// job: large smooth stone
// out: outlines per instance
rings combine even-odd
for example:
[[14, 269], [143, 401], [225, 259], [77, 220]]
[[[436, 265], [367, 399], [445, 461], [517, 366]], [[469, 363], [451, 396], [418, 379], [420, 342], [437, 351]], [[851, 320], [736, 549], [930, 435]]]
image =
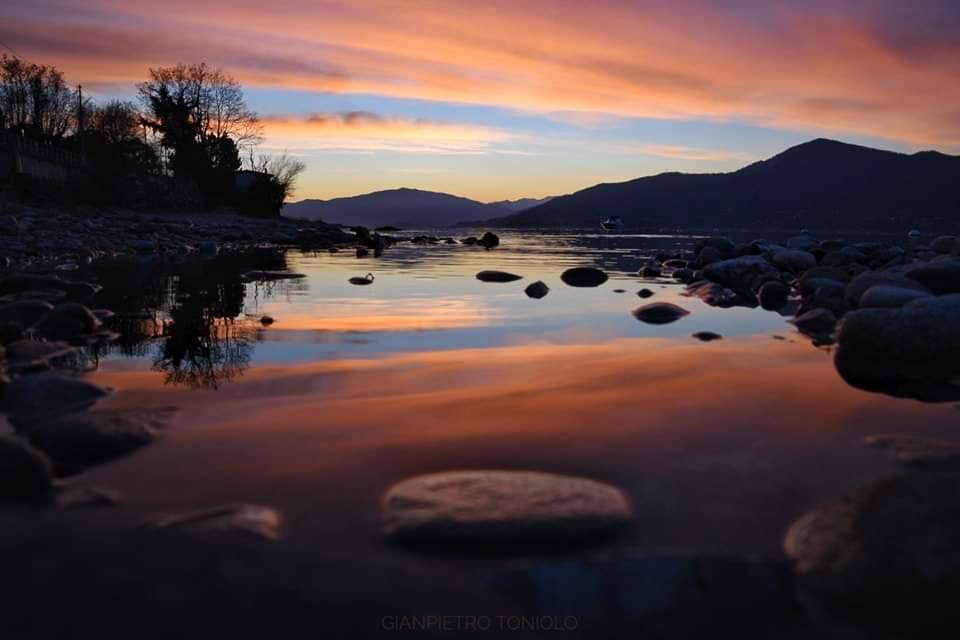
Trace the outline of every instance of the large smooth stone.
[[588, 479], [537, 472], [480, 470], [447, 472], [414, 477], [391, 487], [382, 500], [384, 534], [390, 539], [405, 544], [434, 548], [498, 549], [507, 551], [518, 549], [576, 545], [588, 542], [608, 534], [631, 520], [632, 510], [628, 497], [615, 487]]
[[776, 280], [772, 280], [762, 285], [758, 292], [758, 299], [761, 306], [764, 310], [777, 311], [786, 305], [790, 291], [789, 287], [784, 283]]
[[667, 324], [675, 321], [691, 313], [675, 304], [663, 302], [655, 302], [637, 308], [632, 312], [635, 318], [643, 322], [650, 324]]
[[233, 504], [161, 517], [145, 524], [147, 528], [172, 531], [190, 535], [196, 535], [220, 538], [242, 537], [269, 540], [277, 540], [282, 537], [283, 515], [277, 510], [266, 506], [247, 504]]
[[576, 287], [593, 287], [600, 286], [608, 280], [607, 274], [601, 270], [591, 267], [576, 267], [564, 271], [561, 275], [562, 281], [569, 286]]
[[131, 453], [153, 442], [159, 430], [167, 426], [175, 411], [171, 408], [155, 409], [120, 409], [102, 410], [70, 414], [36, 422], [18, 421], [17, 428], [24, 433], [37, 448], [45, 452], [57, 465], [69, 471], [102, 463]]
[[845, 315], [837, 335], [838, 347], [835, 354], [835, 366], [843, 378], [852, 385], [869, 390], [883, 391], [895, 395], [930, 400], [960, 399], [960, 388], [953, 382], [960, 373], [960, 333], [956, 329], [960, 324], [960, 294], [921, 298], [898, 308], [872, 308], [856, 310]]
[[87, 408], [108, 394], [109, 390], [77, 378], [50, 373], [18, 377], [5, 387], [1, 403], [3, 410], [10, 414], [11, 420], [15, 424], [22, 418], [57, 415]]
[[[805, 586], [833, 594], [850, 594], [871, 598], [881, 596], [902, 605], [904, 597], [924, 599], [942, 589], [953, 596], [960, 578], [960, 545], [955, 544], [960, 537], [960, 471], [922, 471], [888, 478], [861, 489], [834, 503], [807, 514], [795, 522], [788, 530], [785, 541], [785, 551], [794, 561], [796, 571]], [[952, 597], [942, 602], [941, 606], [956, 607]]]
[[485, 270], [476, 274], [476, 278], [481, 281], [486, 282], [504, 283], [511, 282], [522, 279], [523, 276], [518, 275], [507, 272], [492, 270]]
[[43, 502], [51, 497], [52, 475], [50, 463], [44, 455], [19, 438], [0, 434], [0, 502]]

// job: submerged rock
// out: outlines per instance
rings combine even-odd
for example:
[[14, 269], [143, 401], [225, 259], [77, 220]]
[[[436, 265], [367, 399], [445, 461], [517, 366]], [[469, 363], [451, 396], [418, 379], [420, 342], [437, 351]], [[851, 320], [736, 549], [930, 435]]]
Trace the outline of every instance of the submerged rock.
[[491, 232], [485, 232], [481, 237], [481, 238], [475, 243], [487, 249], [493, 248], [499, 245], [500, 241], [499, 237], [495, 234]]
[[102, 463], [131, 453], [153, 442], [159, 430], [166, 427], [176, 410], [171, 408], [156, 409], [122, 409], [94, 411], [70, 414], [38, 421], [17, 421], [17, 429], [25, 434], [34, 446], [43, 451], [60, 467], [69, 471]]
[[635, 318], [643, 322], [650, 324], [667, 324], [675, 321], [691, 313], [675, 304], [663, 302], [656, 302], [637, 308], [632, 312]]
[[147, 528], [173, 531], [185, 534], [218, 537], [249, 537], [267, 540], [279, 540], [282, 536], [283, 515], [277, 510], [266, 506], [246, 504], [233, 504], [167, 516], [160, 517], [146, 524]]
[[509, 551], [585, 544], [610, 533], [632, 520], [632, 510], [627, 496], [615, 487], [588, 479], [537, 472], [480, 470], [476, 471], [457, 471], [419, 476], [403, 481], [389, 489], [382, 501], [384, 535], [391, 540], [404, 544], [432, 548], [495, 549]]
[[639, 290], [637, 294], [640, 298], [644, 298], [645, 299], [653, 296], [656, 293], [647, 288], [642, 288], [644, 289]]
[[578, 267], [565, 270], [561, 276], [562, 281], [569, 286], [578, 287], [593, 287], [600, 286], [608, 280], [607, 274], [599, 269], [591, 267]]
[[525, 288], [525, 293], [529, 298], [540, 299], [546, 296], [549, 292], [549, 288], [543, 281], [537, 281], [532, 283]]
[[51, 465], [44, 455], [19, 438], [0, 434], [0, 503], [9, 502], [43, 502], [51, 498], [52, 476]]
[[722, 339], [723, 336], [717, 333], [708, 331], [701, 331], [691, 334], [691, 338], [692, 337], [703, 342], [708, 342]]
[[960, 373], [960, 334], [955, 330], [960, 324], [960, 294], [916, 299], [899, 308], [869, 308], [850, 312], [845, 316], [838, 333], [838, 346], [834, 360], [837, 370], [846, 381], [861, 388], [930, 400], [960, 398], [960, 387], [952, 383]]
[[276, 271], [255, 270], [246, 272], [241, 275], [241, 279], [248, 282], [261, 281], [272, 281], [290, 279], [301, 279], [306, 277], [305, 274], [287, 271]]
[[492, 270], [485, 270], [476, 274], [477, 279], [484, 282], [490, 282], [503, 283], [516, 281], [522, 279], [523, 276], [518, 275], [507, 272]]
[[865, 443], [872, 447], [892, 453], [897, 460], [905, 465], [919, 467], [927, 467], [960, 466], [960, 443], [928, 439], [902, 435], [876, 435], [865, 438]]

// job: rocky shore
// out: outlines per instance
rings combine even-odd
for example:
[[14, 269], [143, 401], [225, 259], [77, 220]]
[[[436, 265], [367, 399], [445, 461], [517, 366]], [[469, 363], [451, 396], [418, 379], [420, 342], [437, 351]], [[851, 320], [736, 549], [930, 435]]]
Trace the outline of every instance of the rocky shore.
[[[125, 609], [104, 627], [116, 631], [164, 603], [171, 621], [189, 622], [192, 607], [204, 603], [227, 610], [241, 601], [268, 601], [266, 616], [215, 614], [203, 620], [206, 637], [248, 637], [264, 633], [272, 616], [309, 626], [312, 612], [338, 602], [342, 608], [314, 629], [342, 629], [353, 637], [396, 637], [383, 617], [398, 612], [394, 592], [358, 578], [341, 558], [327, 563], [268, 544], [283, 537], [284, 515], [259, 504], [233, 504], [149, 519], [138, 530], [85, 530], [70, 511], [112, 505], [123, 496], [84, 484], [83, 471], [151, 445], [176, 421], [177, 407], [97, 408], [110, 391], [86, 381], [74, 363], [81, 352], [118, 339], [120, 310], [103, 307], [96, 267], [127, 268], [146, 262], [217, 258], [251, 250], [282, 248], [380, 255], [399, 241], [493, 249], [501, 240], [490, 232], [478, 238], [395, 237], [368, 230], [286, 220], [267, 221], [227, 216], [68, 215], [26, 210], [0, 218], [0, 550], [9, 575], [0, 593], [24, 606], [10, 621], [12, 630], [62, 630], [58, 622], [36, 620], [48, 598], [64, 599], [64, 614], [94, 625], [95, 599], [121, 603]], [[519, 561], [476, 573], [470, 580], [390, 568], [409, 587], [400, 598], [410, 615], [479, 609], [478, 615], [533, 615], [542, 626], [522, 629], [500, 628], [494, 637], [546, 637], [560, 627], [569, 638], [701, 637], [720, 627], [737, 629], [736, 637], [924, 637], [923, 620], [937, 619], [928, 636], [955, 625], [951, 596], [960, 585], [960, 501], [956, 494], [960, 443], [914, 439], [905, 434], [879, 434], [864, 444], [893, 453], [905, 471], [801, 516], [785, 534], [785, 559], [665, 555], [634, 552], [535, 557], [544, 550], [582, 552], [642, 518], [642, 511], [620, 488], [577, 477], [512, 470], [459, 471], [413, 477], [383, 491], [383, 543], [432, 553], [522, 555]], [[806, 232], [781, 244], [760, 240], [738, 244], [722, 236], [699, 240], [693, 250], [664, 252], [638, 266], [637, 281], [684, 283], [686, 294], [718, 307], [747, 306], [780, 314], [817, 345], [832, 348], [837, 370], [850, 384], [868, 390], [928, 401], [960, 400], [955, 381], [960, 373], [960, 240], [951, 236], [899, 244], [819, 240]], [[30, 584], [22, 551], [43, 555], [47, 572], [54, 576], [84, 573], [93, 599], [70, 599], [69, 585], [57, 576], [44, 585]], [[678, 321], [692, 312], [676, 304], [652, 301], [632, 310], [637, 321], [657, 325]], [[609, 280], [601, 269], [575, 266], [558, 277], [568, 287], [599, 287]], [[237, 284], [298, 278], [268, 261], [237, 276]], [[490, 269], [475, 277], [505, 287], [523, 277]], [[523, 289], [533, 301], [548, 295], [551, 287], [539, 280]], [[327, 571], [336, 587], [318, 588], [314, 571]], [[131, 587], [145, 572], [151, 577], [151, 590]], [[406, 637], [433, 637], [437, 629], [415, 629]], [[43, 522], [20, 518], [23, 511], [48, 514]], [[702, 330], [693, 337], [707, 343], [722, 336]], [[204, 578], [195, 585], [187, 575], [198, 566]], [[82, 531], [77, 540], [66, 540], [64, 530]], [[637, 293], [643, 300], [655, 294], [645, 287]]]

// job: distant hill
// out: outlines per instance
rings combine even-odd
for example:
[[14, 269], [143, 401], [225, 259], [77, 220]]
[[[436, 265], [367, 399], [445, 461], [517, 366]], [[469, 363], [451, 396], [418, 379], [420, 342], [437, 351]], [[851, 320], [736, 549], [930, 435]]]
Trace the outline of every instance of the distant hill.
[[524, 198], [513, 200], [506, 200], [489, 203], [489, 205], [503, 207], [515, 213], [543, 204], [551, 200], [556, 196], [547, 196], [539, 199], [533, 198]]
[[402, 188], [328, 200], [306, 200], [286, 205], [282, 210], [284, 216], [311, 219], [321, 219], [327, 222], [370, 227], [385, 226], [395, 226], [405, 228], [430, 228], [450, 226], [460, 221], [501, 216], [512, 212], [510, 208], [496, 204], [488, 204], [448, 194], [414, 189]]
[[713, 174], [664, 173], [620, 183], [600, 184], [511, 215], [485, 220], [479, 224], [507, 227], [595, 227], [601, 219], [615, 214], [623, 217], [627, 228], [652, 230], [663, 229], [796, 229], [802, 227], [854, 230], [896, 230], [912, 227], [935, 229], [954, 228], [960, 224], [960, 157], [929, 151], [907, 154], [880, 150], [818, 138], [731, 173]]

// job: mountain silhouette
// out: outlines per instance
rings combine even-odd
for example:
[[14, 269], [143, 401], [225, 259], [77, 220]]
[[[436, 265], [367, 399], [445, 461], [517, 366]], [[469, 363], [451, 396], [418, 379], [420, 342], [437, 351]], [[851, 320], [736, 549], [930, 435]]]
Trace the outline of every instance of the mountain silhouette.
[[691, 229], [795, 229], [805, 227], [844, 230], [896, 230], [915, 227], [934, 229], [951, 228], [960, 222], [960, 157], [929, 151], [907, 154], [886, 151], [821, 138], [790, 148], [777, 155], [730, 173], [705, 174], [665, 173], [618, 183], [600, 184], [511, 215], [470, 223], [504, 227], [595, 227], [606, 216], [622, 215], [627, 228], [650, 230]]
[[401, 188], [327, 200], [306, 200], [286, 205], [283, 210], [283, 215], [297, 218], [322, 219], [326, 222], [370, 227], [387, 226], [432, 228], [450, 226], [460, 221], [506, 215], [514, 209], [496, 204], [486, 204], [473, 200], [444, 193], [405, 188]]

